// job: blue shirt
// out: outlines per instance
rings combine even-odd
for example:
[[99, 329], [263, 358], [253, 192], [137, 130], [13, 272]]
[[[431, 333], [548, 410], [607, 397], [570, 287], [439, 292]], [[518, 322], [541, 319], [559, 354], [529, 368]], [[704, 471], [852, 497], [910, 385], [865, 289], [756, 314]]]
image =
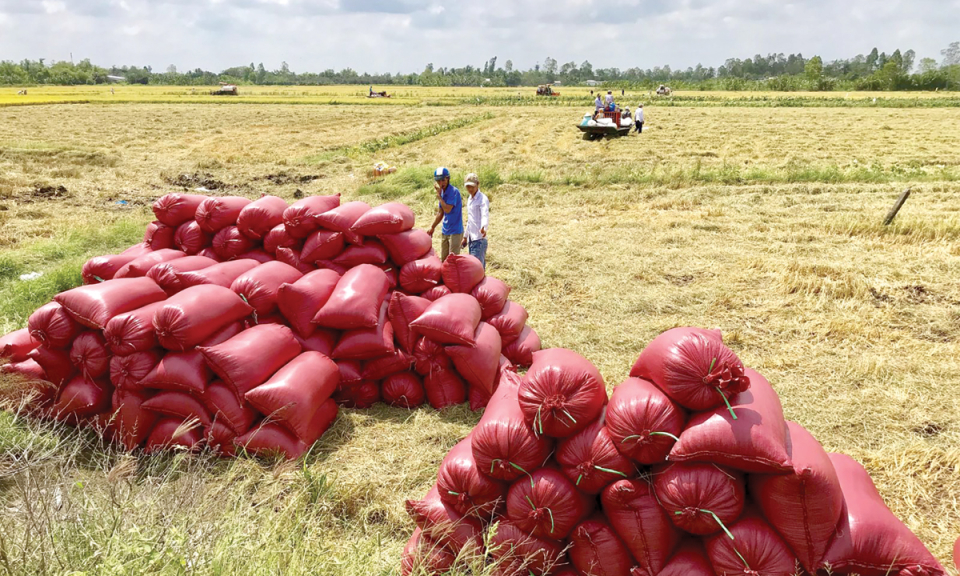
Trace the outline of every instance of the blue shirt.
[[[462, 214], [462, 200], [460, 191], [455, 187], [448, 184], [447, 188], [443, 191], [442, 196], [444, 202], [449, 205], [453, 206], [451, 210], [443, 215], [442, 227], [441, 231], [443, 235], [448, 235], [463, 234], [464, 230]], [[442, 206], [440, 208], [442, 212]]]

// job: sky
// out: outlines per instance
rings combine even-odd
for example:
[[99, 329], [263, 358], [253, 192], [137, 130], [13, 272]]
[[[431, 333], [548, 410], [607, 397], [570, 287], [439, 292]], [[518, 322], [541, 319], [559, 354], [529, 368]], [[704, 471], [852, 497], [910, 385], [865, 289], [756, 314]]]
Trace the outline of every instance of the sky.
[[495, 55], [500, 65], [511, 59], [516, 68], [526, 69], [550, 56], [561, 63], [590, 61], [595, 68], [650, 68], [668, 63], [674, 69], [697, 65], [718, 66], [728, 57], [748, 58], [756, 54], [802, 52], [807, 58], [818, 54], [826, 61], [868, 53], [874, 45], [881, 51], [915, 49], [918, 61], [926, 56], [940, 60], [940, 50], [960, 39], [960, 0], [634, 0], [7, 0], [0, 0], [0, 60], [44, 59], [50, 61], [89, 58], [97, 65], [151, 65], [156, 72], [172, 64], [182, 70], [198, 68], [216, 71], [232, 66], [263, 62], [267, 69], [278, 69], [284, 61], [297, 72], [350, 68], [362, 72], [419, 72], [430, 62], [436, 67], [480, 66]]

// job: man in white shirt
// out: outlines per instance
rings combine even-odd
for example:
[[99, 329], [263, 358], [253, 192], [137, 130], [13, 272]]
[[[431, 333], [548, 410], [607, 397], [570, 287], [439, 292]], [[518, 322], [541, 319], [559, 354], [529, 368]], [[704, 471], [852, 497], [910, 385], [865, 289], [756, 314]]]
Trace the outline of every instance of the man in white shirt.
[[642, 133], [643, 123], [644, 125], [644, 116], [643, 103], [639, 104], [635, 113], [636, 133]]
[[468, 248], [469, 254], [479, 259], [485, 268], [485, 258], [488, 244], [487, 237], [487, 232], [489, 224], [489, 201], [486, 195], [479, 191], [479, 180], [476, 174], [472, 173], [467, 175], [464, 184], [469, 196], [467, 203], [467, 219], [466, 234], [461, 245]]

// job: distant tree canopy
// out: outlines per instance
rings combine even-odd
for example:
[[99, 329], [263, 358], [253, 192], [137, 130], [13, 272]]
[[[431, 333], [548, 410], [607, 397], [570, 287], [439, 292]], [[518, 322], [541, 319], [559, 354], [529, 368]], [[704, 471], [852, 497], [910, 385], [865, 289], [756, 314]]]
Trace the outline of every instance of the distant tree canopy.
[[262, 63], [228, 68], [218, 73], [199, 69], [180, 71], [172, 64], [162, 72], [154, 72], [151, 67], [124, 66], [104, 68], [85, 60], [78, 63], [56, 62], [48, 65], [44, 60], [0, 61], [0, 85], [63, 85], [102, 84], [109, 81], [108, 76], [120, 77], [132, 84], [179, 85], [212, 85], [221, 82], [251, 85], [324, 85], [345, 84], [447, 86], [530, 86], [558, 82], [577, 85], [591, 79], [609, 87], [639, 89], [649, 89], [666, 82], [676, 89], [711, 90], [909, 90], [960, 89], [960, 42], [953, 42], [941, 52], [942, 62], [925, 57], [914, 71], [915, 52], [897, 50], [889, 55], [874, 48], [866, 55], [825, 62], [818, 55], [808, 59], [801, 54], [758, 54], [748, 59], [730, 58], [717, 68], [700, 66], [675, 71], [669, 66], [641, 69], [595, 68], [589, 61], [560, 63], [549, 56], [529, 70], [517, 70], [510, 59], [500, 68], [496, 55], [478, 67], [436, 68], [430, 62], [420, 73], [374, 74], [347, 69], [294, 73], [284, 61], [278, 70], [268, 71]]

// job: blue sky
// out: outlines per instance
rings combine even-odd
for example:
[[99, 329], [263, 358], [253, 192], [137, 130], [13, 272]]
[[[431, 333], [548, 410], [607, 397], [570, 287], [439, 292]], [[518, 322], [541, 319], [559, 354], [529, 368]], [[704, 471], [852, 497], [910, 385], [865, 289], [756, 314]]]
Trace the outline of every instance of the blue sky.
[[60, 60], [89, 58], [100, 65], [123, 64], [151, 65], [159, 71], [174, 63], [180, 70], [199, 67], [216, 71], [229, 66], [263, 62], [268, 69], [277, 69], [284, 60], [296, 71], [349, 68], [372, 72], [414, 72], [430, 61], [436, 66], [480, 65], [494, 55], [501, 64], [510, 58], [516, 67], [527, 68], [549, 56], [561, 62], [589, 60], [595, 67], [644, 68], [667, 64], [679, 69], [694, 65], [719, 66], [726, 57], [747, 58], [757, 53], [801, 52], [808, 57], [818, 53], [826, 60], [866, 53], [875, 45], [882, 51], [915, 49], [918, 61], [925, 56], [940, 59], [939, 51], [960, 38], [960, 0], [796, 0], [790, 3], [771, 0], [493, 0], [462, 1], [442, 0], [0, 0], [0, 60], [37, 59]]

